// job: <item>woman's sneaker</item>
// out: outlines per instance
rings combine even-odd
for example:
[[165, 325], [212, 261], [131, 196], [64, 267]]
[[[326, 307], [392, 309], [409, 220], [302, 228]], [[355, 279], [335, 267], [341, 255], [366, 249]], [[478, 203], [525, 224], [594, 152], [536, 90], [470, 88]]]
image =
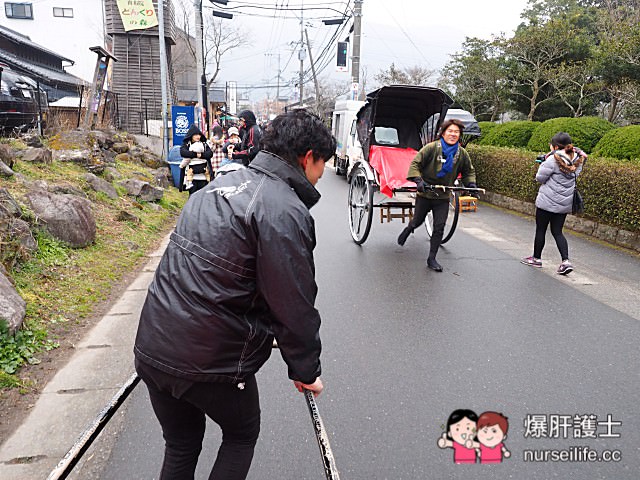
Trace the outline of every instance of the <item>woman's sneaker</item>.
[[569, 260], [564, 260], [560, 265], [557, 270], [557, 273], [561, 275], [566, 275], [573, 271], [573, 267]]
[[532, 256], [528, 257], [526, 257], [521, 259], [521, 263], [534, 267], [539, 268], [543, 267], [542, 266], [542, 261]]

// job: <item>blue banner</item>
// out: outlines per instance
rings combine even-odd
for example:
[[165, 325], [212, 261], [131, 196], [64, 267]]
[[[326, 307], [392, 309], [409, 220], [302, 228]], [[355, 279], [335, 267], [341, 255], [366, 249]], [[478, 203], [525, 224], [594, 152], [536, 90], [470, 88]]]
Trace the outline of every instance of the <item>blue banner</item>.
[[181, 145], [184, 138], [190, 126], [195, 121], [194, 108], [193, 106], [179, 106], [173, 105], [171, 109], [173, 134], [173, 145]]

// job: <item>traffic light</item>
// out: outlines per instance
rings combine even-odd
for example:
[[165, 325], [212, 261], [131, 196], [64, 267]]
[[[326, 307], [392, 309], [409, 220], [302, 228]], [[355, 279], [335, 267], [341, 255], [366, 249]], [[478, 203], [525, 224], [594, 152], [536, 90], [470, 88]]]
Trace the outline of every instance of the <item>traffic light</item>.
[[347, 71], [347, 62], [348, 42], [338, 42], [337, 55], [337, 71]]

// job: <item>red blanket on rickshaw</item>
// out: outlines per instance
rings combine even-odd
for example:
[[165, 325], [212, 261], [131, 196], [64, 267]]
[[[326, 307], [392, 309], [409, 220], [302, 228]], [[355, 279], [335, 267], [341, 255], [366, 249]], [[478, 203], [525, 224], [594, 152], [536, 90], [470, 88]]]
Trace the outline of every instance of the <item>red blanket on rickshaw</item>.
[[415, 187], [415, 183], [405, 179], [409, 170], [410, 164], [417, 154], [416, 150], [409, 148], [404, 148], [376, 145], [370, 146], [369, 159], [370, 165], [378, 172], [380, 184], [380, 192], [389, 197], [392, 197], [394, 189], [406, 187]]

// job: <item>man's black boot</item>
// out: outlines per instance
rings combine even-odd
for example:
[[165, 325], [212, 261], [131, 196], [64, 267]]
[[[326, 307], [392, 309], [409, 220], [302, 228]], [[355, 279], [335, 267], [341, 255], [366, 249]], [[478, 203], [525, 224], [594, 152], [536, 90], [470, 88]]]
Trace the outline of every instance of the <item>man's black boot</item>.
[[409, 235], [413, 233], [413, 228], [409, 226], [407, 226], [400, 234], [398, 237], [397, 242], [400, 246], [404, 245]]
[[428, 257], [427, 262], [427, 267], [437, 272], [442, 272], [443, 270], [442, 266], [437, 262], [435, 258]]

